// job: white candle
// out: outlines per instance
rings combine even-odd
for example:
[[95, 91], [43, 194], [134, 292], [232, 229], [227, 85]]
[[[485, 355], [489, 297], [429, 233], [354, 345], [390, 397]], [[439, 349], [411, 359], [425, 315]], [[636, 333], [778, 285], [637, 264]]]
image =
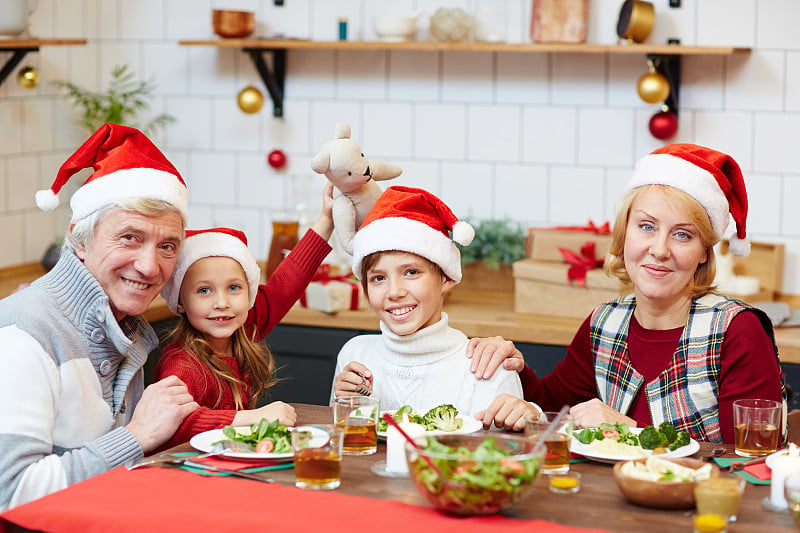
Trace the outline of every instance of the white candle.
[[790, 443], [788, 453], [774, 458], [771, 476], [771, 480], [770, 501], [773, 506], [780, 509], [787, 509], [788, 507], [784, 494], [784, 488], [785, 480], [789, 475], [796, 474], [800, 474], [800, 448], [793, 443]]
[[[387, 448], [386, 470], [391, 472], [402, 473], [408, 473], [408, 467], [405, 454], [405, 446], [406, 440], [400, 432], [393, 426], [389, 424], [386, 435]], [[422, 425], [410, 422], [401, 422], [399, 424], [406, 434], [414, 440], [425, 436], [427, 430]]]

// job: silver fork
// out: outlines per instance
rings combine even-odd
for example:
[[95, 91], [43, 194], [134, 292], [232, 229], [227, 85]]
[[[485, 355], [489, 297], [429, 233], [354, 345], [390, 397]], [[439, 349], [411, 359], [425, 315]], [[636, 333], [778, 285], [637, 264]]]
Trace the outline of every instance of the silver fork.
[[186, 461], [193, 461], [199, 459], [218, 455], [222, 455], [229, 451], [240, 452], [254, 452], [255, 450], [252, 446], [238, 441], [226, 440], [215, 444], [210, 451], [202, 454], [182, 457], [177, 457], [171, 454], [163, 454], [153, 457], [147, 457], [126, 462], [125, 467], [129, 470], [159, 464], [181, 464]]

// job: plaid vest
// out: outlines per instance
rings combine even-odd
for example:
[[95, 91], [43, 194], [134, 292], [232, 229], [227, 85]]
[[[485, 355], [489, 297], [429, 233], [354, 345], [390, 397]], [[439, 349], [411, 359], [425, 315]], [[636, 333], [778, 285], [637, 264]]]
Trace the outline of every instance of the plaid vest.
[[[688, 319], [671, 362], [656, 380], [645, 384], [643, 377], [630, 364], [627, 340], [631, 318], [636, 304], [633, 293], [602, 305], [593, 312], [590, 329], [590, 341], [594, 357], [595, 375], [600, 399], [611, 407], [624, 414], [628, 412], [635, 396], [643, 386], [654, 426], [666, 421], [687, 432], [696, 440], [722, 442], [718, 404], [721, 350], [725, 333], [732, 319], [742, 311], [753, 308], [742, 302], [712, 293], [693, 300]], [[758, 315], [774, 343], [774, 335], [768, 317]]]

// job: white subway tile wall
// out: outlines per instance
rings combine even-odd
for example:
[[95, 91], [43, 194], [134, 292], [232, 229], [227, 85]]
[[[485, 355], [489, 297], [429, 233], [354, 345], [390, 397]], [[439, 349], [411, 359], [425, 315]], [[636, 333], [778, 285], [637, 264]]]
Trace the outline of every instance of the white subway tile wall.
[[[255, 10], [258, 36], [278, 35], [325, 40], [338, 38], [338, 18], [347, 16], [349, 39], [376, 39], [372, 21], [377, 15], [421, 12], [418, 38], [428, 38], [428, 18], [438, 6], [473, 10], [473, 0], [286, 0], [281, 7], [272, 0], [39, 0], [30, 31], [39, 37], [88, 38], [87, 46], [46, 47], [24, 59], [40, 70], [41, 84], [30, 91], [17, 86], [14, 73], [0, 88], [0, 222], [5, 227], [0, 267], [39, 260], [48, 242], [62, 236], [69, 218], [68, 199], [78, 180], [62, 193], [62, 208], [44, 215], [34, 207], [33, 192], [50, 184], [61, 163], [89, 135], [75, 123], [73, 110], [51, 81], [65, 79], [94, 90], [106, 88], [113, 67], [123, 63], [156, 85], [154, 103], [144, 118], [166, 111], [178, 120], [154, 139], [182, 173], [191, 189], [190, 226], [229, 225], [244, 228], [257, 255], [265, 258], [271, 236], [271, 216], [302, 201], [317, 210], [325, 178], [310, 170], [310, 158], [331, 138], [336, 122], [350, 122], [353, 136], [368, 157], [397, 163], [405, 170], [399, 178], [382, 183], [424, 187], [443, 197], [461, 217], [514, 219], [523, 225], [581, 224], [613, 220], [614, 207], [636, 160], [664, 142], [650, 136], [647, 121], [659, 108], [639, 100], [635, 83], [647, 69], [646, 58], [637, 55], [521, 53], [289, 51], [283, 118], [273, 117], [270, 98], [249, 58], [238, 49], [178, 46], [178, 40], [216, 38], [210, 27], [212, 8]], [[782, 293], [800, 294], [800, 209], [800, 166], [795, 156], [800, 145], [800, 34], [793, 25], [800, 17], [800, 3], [795, 0], [683, 0], [681, 9], [668, 8], [668, 2], [655, 2], [656, 23], [648, 43], [662, 43], [674, 38], [687, 45], [752, 47], [752, 52], [725, 57], [688, 55], [683, 58], [679, 133], [670, 141], [703, 143], [732, 154], [742, 165], [750, 192], [749, 230], [753, 238], [787, 245]], [[591, 0], [587, 41], [608, 44], [616, 42], [616, 20], [622, 0]], [[532, 0], [506, 0], [506, 35], [509, 42], [529, 42]], [[260, 113], [246, 116], [236, 105], [236, 94], [250, 83], [263, 92], [266, 102]], [[288, 162], [283, 170], [267, 166], [266, 155], [275, 148], [287, 152]]]

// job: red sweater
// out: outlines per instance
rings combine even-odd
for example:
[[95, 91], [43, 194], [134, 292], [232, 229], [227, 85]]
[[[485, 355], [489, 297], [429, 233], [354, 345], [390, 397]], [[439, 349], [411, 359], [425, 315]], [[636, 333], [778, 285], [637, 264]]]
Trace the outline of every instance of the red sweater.
[[[755, 313], [746, 311], [739, 314], [732, 321], [725, 335], [720, 358], [721, 368], [718, 396], [720, 426], [725, 443], [734, 442], [732, 402], [742, 398], [758, 398], [782, 401], [780, 366], [771, 340]], [[594, 360], [589, 341], [590, 317], [583, 322], [568, 348], [566, 357], [558, 363], [552, 373], [540, 380], [527, 365], [520, 375], [525, 399], [536, 403], [546, 410], [559, 410], [563, 404], [573, 405], [598, 397], [594, 371]], [[631, 322], [628, 344], [632, 366], [649, 382], [655, 379], [666, 367], [671, 359], [683, 329], [657, 330], [644, 329], [633, 317]], [[640, 389], [627, 415], [634, 419], [640, 428], [653, 423], [644, 393]]]
[[[208, 430], [220, 428], [231, 423], [236, 413], [234, 398], [231, 387], [222, 380], [219, 385], [210, 370], [182, 348], [180, 340], [176, 339], [163, 351], [155, 372], [156, 381], [172, 374], [179, 377], [187, 386], [194, 399], [201, 407], [186, 418], [164, 449], [187, 441], [194, 435]], [[265, 285], [261, 285], [244, 327], [250, 331], [255, 327], [257, 340], [261, 340], [276, 326], [302, 294], [317, 269], [331, 249], [327, 242], [310, 229], [281, 263]], [[235, 376], [245, 382], [239, 388], [243, 398], [251, 398], [250, 382], [247, 376], [240, 376], [238, 363], [234, 357], [227, 357], [222, 360], [227, 364]]]

